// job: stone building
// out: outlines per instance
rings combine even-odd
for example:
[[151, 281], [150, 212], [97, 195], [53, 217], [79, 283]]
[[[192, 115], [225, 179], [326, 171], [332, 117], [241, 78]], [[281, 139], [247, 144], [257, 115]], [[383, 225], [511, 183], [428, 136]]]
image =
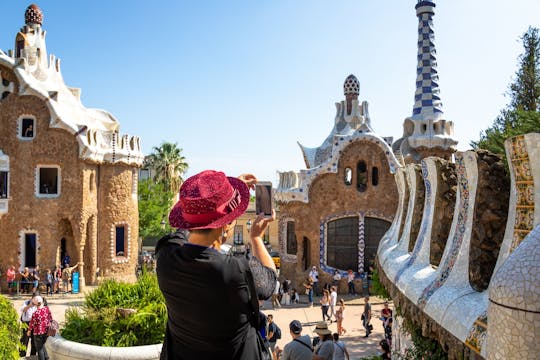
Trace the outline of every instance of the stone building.
[[137, 260], [138, 217], [137, 198], [137, 172], [143, 161], [140, 138], [121, 134], [119, 123], [115, 117], [106, 111], [86, 108], [80, 100], [80, 89], [67, 87], [61, 73], [59, 59], [47, 54], [42, 11], [35, 5], [30, 5], [25, 12], [25, 24], [15, 36], [15, 49], [6, 53], [0, 50], [0, 241], [4, 250], [0, 254], [0, 264], [7, 266], [12, 264], [20, 268], [39, 265], [44, 269], [59, 264], [62, 257], [68, 253], [72, 264], [79, 263], [81, 286], [94, 283], [98, 272], [103, 276], [131, 281], [135, 279], [134, 271]]
[[345, 79], [344, 90], [345, 99], [335, 105], [337, 109], [334, 127], [322, 145], [316, 148], [308, 148], [301, 145], [307, 169], [296, 172], [284, 172], [279, 174], [280, 180], [276, 193], [276, 199], [280, 206], [279, 229], [282, 270], [283, 275], [297, 284], [303, 281], [309, 268], [314, 265], [319, 268], [322, 282], [329, 282], [336, 269], [344, 275], [350, 268], [357, 275], [364, 273], [374, 261], [379, 240], [390, 226], [397, 207], [397, 190], [393, 174], [400, 166], [391, 149], [391, 138], [384, 138], [374, 133], [371, 126], [367, 101], [359, 102], [360, 84], [355, 76], [351, 75]]

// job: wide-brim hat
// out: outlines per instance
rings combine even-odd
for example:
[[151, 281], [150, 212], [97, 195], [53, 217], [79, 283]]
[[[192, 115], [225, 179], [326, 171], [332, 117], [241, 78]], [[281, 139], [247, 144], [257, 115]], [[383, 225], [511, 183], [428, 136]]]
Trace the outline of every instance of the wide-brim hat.
[[328, 324], [325, 322], [319, 322], [318, 324], [317, 322], [314, 332], [320, 335], [327, 335], [332, 334], [331, 330], [328, 329]]
[[248, 186], [242, 180], [232, 177], [228, 177], [222, 172], [211, 170], [206, 170], [187, 179], [180, 188], [179, 199], [169, 214], [169, 221], [171, 226], [175, 228], [191, 230], [213, 228], [218, 228], [230, 223], [245, 212], [249, 204], [250, 195]]

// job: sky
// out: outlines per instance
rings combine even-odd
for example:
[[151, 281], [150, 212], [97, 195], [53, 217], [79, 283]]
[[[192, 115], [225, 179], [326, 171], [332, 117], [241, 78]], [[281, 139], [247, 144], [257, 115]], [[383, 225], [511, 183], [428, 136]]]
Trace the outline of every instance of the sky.
[[[187, 177], [205, 169], [221, 170], [232, 176], [248, 172], [277, 185], [278, 171], [306, 169], [297, 141], [308, 147], [319, 147], [334, 126], [335, 102], [343, 101], [343, 81], [352, 72], [360, 81], [360, 101], [368, 100], [372, 127], [378, 135], [400, 138], [404, 119], [412, 114], [415, 87], [418, 22], [414, 8], [416, 0], [369, 1], [365, 0], [260, 0], [256, 1], [92, 0], [42, 0], [36, 3], [44, 12], [43, 28], [47, 31], [47, 50], [62, 60], [62, 73], [68, 86], [81, 88], [84, 106], [109, 110], [119, 121], [122, 133], [141, 136], [144, 153], [149, 153], [164, 141], [177, 143], [189, 163]], [[459, 150], [469, 150], [471, 140], [477, 140], [480, 132], [488, 127], [510, 100], [504, 95], [517, 69], [517, 58], [523, 49], [519, 39], [529, 26], [540, 27], [540, 0], [488, 1], [447, 0], [436, 2], [434, 25], [441, 96], [446, 119], [453, 121]], [[16, 32], [24, 23], [24, 12], [30, 1], [0, 0], [0, 50], [13, 49]]]

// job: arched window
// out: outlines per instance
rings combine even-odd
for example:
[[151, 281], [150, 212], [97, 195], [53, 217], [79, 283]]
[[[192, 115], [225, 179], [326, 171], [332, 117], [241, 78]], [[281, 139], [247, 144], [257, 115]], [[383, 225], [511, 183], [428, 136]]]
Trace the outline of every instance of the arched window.
[[287, 231], [286, 236], [287, 240], [286, 253], [292, 255], [296, 255], [297, 253], [297, 240], [295, 230], [295, 225], [294, 221], [288, 221], [287, 224]]
[[372, 184], [373, 186], [377, 186], [379, 181], [378, 167], [372, 167], [372, 177], [371, 175]]
[[359, 161], [357, 167], [357, 190], [360, 192], [365, 192], [367, 189], [367, 167], [365, 161]]
[[358, 265], [358, 253], [359, 231], [359, 218], [356, 216], [337, 219], [327, 223], [327, 265], [335, 268], [344, 270], [351, 269], [357, 269]]
[[352, 169], [348, 167], [344, 169], [346, 170], [345, 171], [344, 182], [347, 185], [351, 185], [352, 183]]

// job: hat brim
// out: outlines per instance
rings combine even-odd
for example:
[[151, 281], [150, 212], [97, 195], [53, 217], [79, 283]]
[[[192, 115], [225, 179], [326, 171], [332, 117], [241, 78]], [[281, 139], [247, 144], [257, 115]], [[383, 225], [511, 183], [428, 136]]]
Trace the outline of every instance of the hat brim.
[[175, 206], [174, 206], [169, 215], [169, 222], [171, 226], [175, 228], [188, 230], [205, 229], [218, 228], [230, 223], [244, 213], [249, 205], [250, 195], [248, 186], [240, 179], [232, 177], [227, 177], [228, 180], [232, 187], [239, 192], [241, 199], [240, 204], [231, 212], [209, 223], [199, 224], [187, 222], [184, 217], [179, 200]]
[[327, 329], [315, 329], [314, 332], [320, 335], [328, 335], [332, 334], [331, 330]]

